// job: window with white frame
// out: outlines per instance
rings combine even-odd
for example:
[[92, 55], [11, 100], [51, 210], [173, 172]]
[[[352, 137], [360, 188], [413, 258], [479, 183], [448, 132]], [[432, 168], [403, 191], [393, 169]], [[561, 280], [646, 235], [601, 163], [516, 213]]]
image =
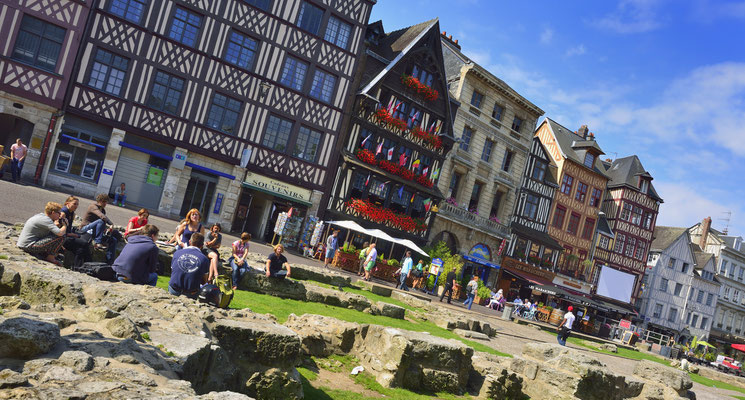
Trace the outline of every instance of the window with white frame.
[[706, 305], [708, 306], [712, 306], [713, 302], [714, 295], [711, 293], [707, 293]]
[[631, 258], [633, 255], [636, 244], [636, 238], [630, 237], [629, 236], [624, 255]]
[[619, 254], [622, 254], [626, 237], [625, 236], [625, 235], [619, 233], [616, 237], [614, 249], [614, 253], [615, 252]]
[[726, 275], [727, 267], [728, 262], [726, 260], [722, 260], [720, 266], [719, 274]]
[[466, 151], [468, 151], [471, 140], [472, 139], [473, 131], [470, 127], [466, 126], [464, 126], [463, 133], [461, 136], [460, 146], [459, 146], [461, 150]]
[[735, 304], [736, 303], [739, 301], [740, 291], [736, 289], [733, 290], [732, 300]]
[[693, 314], [691, 322], [691, 326], [696, 326], [698, 321], [698, 314]]
[[699, 290], [696, 300], [697, 303], [703, 304], [704, 298], [704, 296], [705, 292], [703, 290]]
[[631, 217], [632, 208], [633, 208], [631, 204], [627, 203], [624, 203], [620, 217], [620, 219], [626, 221], [630, 221]]
[[707, 329], [708, 321], [708, 317], [702, 317], [700, 328], [703, 329]]
[[643, 260], [643, 256], [646, 249], [646, 244], [643, 240], [639, 239], [635, 250], [634, 257], [638, 260]]
[[730, 268], [729, 271], [728, 275], [730, 278], [734, 278], [735, 274], [735, 270], [737, 269], [737, 265], [733, 263], [732, 263]]
[[674, 290], [674, 294], [675, 296], [679, 296], [681, 293], [683, 285], [680, 283], [676, 283], [675, 286]]
[[599, 247], [603, 249], [609, 249], [610, 239], [607, 237], [603, 235], [600, 235], [599, 238]]
[[729, 287], [725, 287], [724, 289], [724, 293], [723, 297], [728, 300], [730, 295], [730, 289]]
[[671, 257], [670, 257], [668, 261], [667, 267], [671, 269], [673, 269], [675, 265], [675, 259]]

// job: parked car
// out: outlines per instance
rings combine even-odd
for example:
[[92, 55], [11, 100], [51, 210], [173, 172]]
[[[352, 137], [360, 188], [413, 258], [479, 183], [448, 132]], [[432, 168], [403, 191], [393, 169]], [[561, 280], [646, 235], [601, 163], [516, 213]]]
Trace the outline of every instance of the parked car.
[[722, 355], [718, 355], [716, 361], [710, 363], [710, 365], [714, 367], [723, 372], [730, 373], [737, 375], [742, 375], [742, 370], [740, 362], [734, 360], [733, 358]]

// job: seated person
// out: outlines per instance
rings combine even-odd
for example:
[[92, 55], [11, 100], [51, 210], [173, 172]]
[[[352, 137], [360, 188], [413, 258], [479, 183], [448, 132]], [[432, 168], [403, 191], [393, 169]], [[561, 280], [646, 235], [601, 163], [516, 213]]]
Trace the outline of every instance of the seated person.
[[[291, 275], [291, 268], [286, 257], [282, 253], [284, 252], [284, 248], [282, 244], [277, 244], [274, 248], [274, 252], [267, 257], [265, 273], [267, 277], [274, 277], [282, 279]], [[285, 266], [286, 271], [281, 270]]]
[[67, 225], [63, 224], [60, 228], [54, 223], [60, 216], [62, 206], [58, 203], [52, 202], [48, 202], [45, 207], [45, 212], [37, 214], [29, 218], [25, 223], [21, 233], [17, 242], [17, 247], [30, 254], [40, 259], [45, 260], [61, 267], [62, 263], [55, 258], [64, 243], [66, 236]]
[[206, 236], [207, 243], [205, 245], [206, 248], [212, 251], [218, 252], [219, 248], [221, 245], [222, 236], [221, 233], [221, 224], [215, 222], [210, 229], [210, 232]]
[[81, 235], [80, 232], [76, 232], [73, 226], [76, 211], [79, 205], [79, 199], [74, 196], [69, 196], [66, 200], [60, 212], [60, 218], [56, 221], [56, 225], [61, 227], [63, 225], [67, 227], [66, 237], [63, 246], [64, 249], [74, 253], [73, 269], [76, 270], [82, 266], [86, 262], [91, 261], [91, 254], [89, 246], [90, 236], [86, 234]]
[[196, 232], [191, 235], [189, 246], [174, 253], [171, 268], [172, 270], [168, 288], [169, 293], [176, 296], [182, 295], [196, 300], [201, 285], [208, 282], [210, 272], [210, 259], [201, 252], [204, 245], [204, 236], [200, 233]]
[[138, 211], [138, 215], [133, 217], [129, 220], [124, 235], [126, 239], [131, 235], [138, 235], [142, 234], [144, 226], [148, 225], [149, 210], [143, 208]]
[[125, 283], [140, 284], [147, 284], [151, 286], [156, 286], [157, 280], [158, 255], [159, 251], [155, 243], [158, 236], [159, 230], [156, 226], [147, 224], [139, 229], [140, 234], [130, 235], [128, 242], [114, 262], [112, 266], [117, 275], [118, 280]]
[[497, 310], [499, 310], [500, 302], [501, 299], [503, 299], [503, 291], [504, 290], [500, 289], [495, 293], [493, 293], [487, 306], [488, 307]]
[[120, 233], [116, 230], [112, 230], [111, 235], [103, 236], [106, 230], [108, 225], [113, 225], [113, 223], [106, 215], [105, 207], [107, 206], [109, 199], [107, 194], [100, 194], [96, 196], [96, 203], [91, 204], [84, 215], [82, 225], [79, 231], [86, 232], [91, 231], [93, 237], [94, 245], [97, 249], [106, 250], [105, 256], [107, 264], [112, 264], [115, 258], [115, 252], [119, 241], [123, 239]]
[[519, 314], [520, 313], [522, 312], [523, 308], [523, 304], [522, 300], [518, 297], [517, 297], [513, 300], [514, 308], [515, 306], [514, 312]]
[[201, 213], [195, 207], [187, 212], [186, 216], [179, 226], [176, 233], [176, 245], [181, 248], [186, 248], [190, 242], [190, 238], [193, 233], [199, 233], [204, 236], [205, 234], [205, 229], [201, 222]]
[[239, 240], [236, 240], [232, 245], [232, 255], [229, 261], [232, 270], [233, 290], [236, 290], [244, 273], [248, 271], [248, 267], [245, 261], [249, 251], [249, 242], [251, 238], [251, 233], [243, 232]]

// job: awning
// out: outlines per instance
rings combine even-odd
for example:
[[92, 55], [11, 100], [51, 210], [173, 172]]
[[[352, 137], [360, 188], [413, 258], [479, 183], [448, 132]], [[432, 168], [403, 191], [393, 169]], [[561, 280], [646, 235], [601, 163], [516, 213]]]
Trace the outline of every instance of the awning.
[[593, 300], [600, 305], [599, 309], [603, 311], [607, 311], [618, 312], [624, 314], [639, 315], [629, 304], [628, 306], [615, 304], [605, 301], [599, 296], [593, 296]]
[[461, 255], [464, 259], [474, 263], [490, 267], [496, 269], [500, 269], [500, 265], [495, 264], [487, 261], [481, 258], [468, 255]]
[[520, 279], [536, 285], [552, 287], [552, 282], [546, 279], [539, 277], [518, 272], [515, 271], [506, 267], [505, 266], [502, 270]]
[[385, 232], [379, 229], [368, 229], [364, 228], [355, 222], [348, 220], [346, 221], [326, 221], [326, 223], [335, 225], [381, 239], [397, 244], [401, 245], [425, 256], [429, 258], [429, 254], [428, 254], [414, 243], [409, 240], [396, 238], [389, 235]]

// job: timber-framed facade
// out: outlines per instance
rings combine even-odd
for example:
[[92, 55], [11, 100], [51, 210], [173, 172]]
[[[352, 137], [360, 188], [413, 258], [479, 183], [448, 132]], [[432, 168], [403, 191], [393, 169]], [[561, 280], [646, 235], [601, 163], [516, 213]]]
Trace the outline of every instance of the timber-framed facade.
[[67, 98], [67, 115], [53, 155], [47, 185], [63, 188], [74, 185], [84, 194], [110, 192], [121, 183], [126, 183], [129, 203], [158, 210], [165, 215], [179, 215], [191, 207], [202, 211], [203, 220], [219, 222], [259, 237], [270, 232], [279, 213], [293, 209], [297, 218], [316, 213], [322, 190], [330, 184], [335, 160], [333, 156], [358, 59], [363, 47], [364, 31], [374, 0], [205, 1], [99, 0], [92, 14], [73, 84]]
[[[370, 44], [360, 70], [360, 87], [353, 105], [347, 136], [340, 147], [338, 173], [328, 199], [325, 220], [352, 219], [366, 227], [384, 229], [392, 235], [412, 240], [421, 245], [426, 242], [434, 212], [443, 198], [436, 185], [445, 155], [453, 144], [451, 111], [456, 105], [448, 95], [443, 64], [438, 21], [432, 20], [398, 31], [385, 33], [381, 22], [372, 23], [368, 28], [366, 41]], [[412, 77], [427, 88], [418, 90], [410, 81]]]

